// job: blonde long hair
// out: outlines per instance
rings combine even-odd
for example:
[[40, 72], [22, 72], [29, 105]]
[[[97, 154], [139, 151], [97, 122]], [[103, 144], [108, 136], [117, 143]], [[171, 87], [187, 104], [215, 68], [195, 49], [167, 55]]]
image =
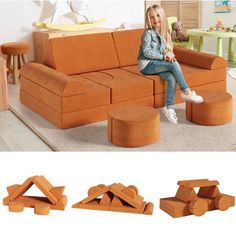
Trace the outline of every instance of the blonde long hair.
[[149, 7], [146, 12], [146, 21], [148, 28], [152, 29], [151, 21], [150, 18], [149, 14], [150, 10], [155, 10], [159, 15], [161, 23], [160, 32], [159, 32], [161, 35], [165, 40], [167, 45], [167, 49], [169, 50], [173, 50], [173, 43], [169, 32], [168, 31], [167, 24], [167, 20], [166, 15], [164, 9], [160, 6], [156, 4]]

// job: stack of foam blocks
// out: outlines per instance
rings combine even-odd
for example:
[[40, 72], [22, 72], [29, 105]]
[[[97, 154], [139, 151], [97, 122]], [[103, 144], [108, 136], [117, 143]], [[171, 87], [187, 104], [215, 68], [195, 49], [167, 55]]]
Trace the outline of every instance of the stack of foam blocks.
[[144, 214], [152, 215], [154, 206], [153, 203], [146, 203], [143, 197], [139, 195], [137, 187], [133, 185], [126, 187], [119, 183], [115, 183], [108, 186], [104, 185], [99, 185], [92, 187], [88, 190], [88, 196], [80, 202], [73, 205], [73, 208], [79, 208], [97, 210], [113, 211]]

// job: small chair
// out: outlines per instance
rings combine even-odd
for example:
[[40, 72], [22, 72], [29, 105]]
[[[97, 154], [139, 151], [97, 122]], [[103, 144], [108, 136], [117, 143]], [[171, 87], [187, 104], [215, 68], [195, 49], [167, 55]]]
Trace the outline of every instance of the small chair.
[[[167, 17], [167, 25], [170, 35], [172, 31], [172, 24], [177, 21], [178, 21], [177, 17], [173, 16], [169, 17]], [[187, 47], [188, 46], [188, 42], [173, 42], [175, 46], [183, 47]]]
[[[27, 62], [28, 61], [27, 58], [26, 53], [30, 52], [29, 51], [29, 47], [28, 43], [22, 42], [10, 42], [12, 43], [8, 43], [1, 45], [1, 50], [2, 54], [7, 55], [7, 65], [8, 73], [9, 73], [13, 72], [13, 82], [15, 85], [18, 81], [18, 78], [19, 70], [23, 64]], [[13, 68], [11, 71], [11, 62], [13, 56]]]

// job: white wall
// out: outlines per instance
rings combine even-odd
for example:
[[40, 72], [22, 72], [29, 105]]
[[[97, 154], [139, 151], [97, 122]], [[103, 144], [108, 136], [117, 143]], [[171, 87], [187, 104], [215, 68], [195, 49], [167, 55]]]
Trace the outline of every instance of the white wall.
[[[50, 21], [50, 16], [53, 12], [53, 8], [49, 1], [4, 1], [0, 0], [0, 44], [11, 41], [21, 41], [21, 40], [30, 42], [32, 49], [32, 32], [39, 29], [32, 26], [33, 22], [40, 21]], [[104, 27], [115, 28], [119, 26], [121, 22], [128, 22], [132, 27], [136, 28], [143, 27], [144, 23], [144, 0], [88, 0], [88, 6], [97, 18], [105, 17], [108, 21], [100, 27]], [[214, 0], [209, 1], [201, 1], [201, 28], [207, 28], [215, 25], [217, 16], [221, 16], [225, 27], [226, 26], [232, 27], [236, 22], [236, 8], [233, 8], [232, 13], [220, 14], [214, 14]], [[214, 53], [216, 46], [216, 40], [212, 38], [206, 38], [204, 41], [204, 50]], [[223, 40], [223, 53], [227, 55], [228, 42], [227, 40]], [[30, 58], [33, 58], [33, 49], [30, 54]]]
[[[33, 23], [39, 21], [50, 22], [50, 17], [53, 12], [53, 7], [49, 1], [4, 1], [0, 0], [0, 44], [11, 41], [21, 41], [21, 40], [29, 42], [32, 49], [32, 32], [39, 29], [32, 26]], [[143, 27], [144, 11], [144, 4], [142, 0], [96, 0], [89, 0], [88, 3], [89, 8], [94, 14], [97, 19], [105, 17], [108, 21], [100, 26], [101, 27], [117, 28], [122, 22], [128, 22], [132, 28], [136, 28]], [[33, 49], [30, 54], [30, 58], [33, 58]], [[69, 23], [65, 18], [65, 23]]]

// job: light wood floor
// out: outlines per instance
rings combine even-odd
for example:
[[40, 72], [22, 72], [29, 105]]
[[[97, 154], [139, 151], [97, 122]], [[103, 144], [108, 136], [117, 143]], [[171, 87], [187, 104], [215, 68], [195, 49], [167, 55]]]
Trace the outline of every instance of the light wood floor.
[[52, 151], [48, 146], [23, 123], [10, 111], [6, 111], [0, 112], [0, 151]]

